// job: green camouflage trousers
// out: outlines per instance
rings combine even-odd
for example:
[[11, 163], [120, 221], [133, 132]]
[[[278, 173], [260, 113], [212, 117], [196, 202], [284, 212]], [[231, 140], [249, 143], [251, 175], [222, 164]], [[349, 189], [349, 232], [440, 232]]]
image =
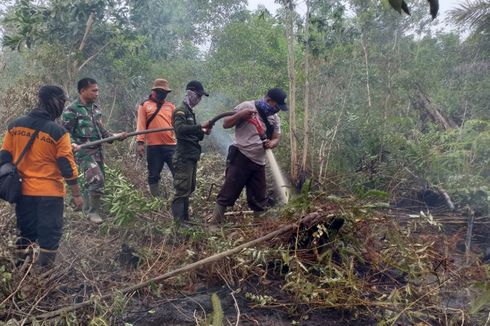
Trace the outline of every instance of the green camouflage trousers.
[[174, 184], [175, 194], [172, 203], [172, 213], [175, 219], [180, 220], [188, 220], [189, 216], [188, 212], [189, 206], [189, 198], [196, 188], [196, 178], [197, 162], [193, 160], [181, 158], [175, 156], [173, 161], [175, 170], [174, 177]]
[[84, 193], [96, 193], [103, 194], [105, 177], [104, 166], [102, 154], [101, 150], [93, 151], [86, 151], [82, 150], [76, 154], [76, 161], [79, 169], [79, 173], [83, 175], [84, 182], [81, 186]]

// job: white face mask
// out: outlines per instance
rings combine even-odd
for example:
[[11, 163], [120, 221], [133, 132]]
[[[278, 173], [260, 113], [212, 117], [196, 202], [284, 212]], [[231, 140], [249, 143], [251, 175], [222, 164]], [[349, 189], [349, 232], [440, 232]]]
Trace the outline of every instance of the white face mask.
[[191, 90], [187, 90], [184, 99], [184, 103], [188, 105], [191, 108], [193, 108], [199, 104], [201, 100], [202, 96]]

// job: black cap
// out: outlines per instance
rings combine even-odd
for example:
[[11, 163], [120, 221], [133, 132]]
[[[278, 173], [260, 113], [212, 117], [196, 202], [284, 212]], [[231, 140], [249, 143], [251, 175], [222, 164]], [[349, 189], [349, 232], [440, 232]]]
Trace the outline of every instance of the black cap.
[[268, 91], [266, 95], [268, 97], [277, 103], [280, 110], [284, 111], [288, 111], [288, 108], [285, 102], [287, 95], [283, 89], [279, 88], [273, 88], [269, 90]]
[[186, 87], [186, 90], [191, 90], [202, 96], [203, 95], [208, 96], [210, 95], [206, 92], [204, 90], [202, 83], [198, 81], [194, 80], [188, 83]]

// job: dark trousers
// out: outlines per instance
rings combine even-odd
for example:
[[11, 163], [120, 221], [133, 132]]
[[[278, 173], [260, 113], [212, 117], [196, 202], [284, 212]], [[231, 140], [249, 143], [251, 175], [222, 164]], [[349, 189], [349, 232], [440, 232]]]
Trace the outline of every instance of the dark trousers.
[[31, 244], [37, 241], [41, 249], [52, 250], [58, 249], [60, 240], [62, 235], [63, 223], [63, 219], [64, 201], [63, 197], [33, 196], [24, 196], [24, 194], [16, 204], [17, 228], [21, 234], [16, 244], [18, 249], [22, 249], [26, 248]]
[[176, 145], [148, 145], [147, 148], [147, 155], [148, 177], [148, 184], [154, 184], [158, 183], [160, 179], [160, 175], [163, 169], [165, 163], [166, 163], [173, 177], [175, 172], [173, 161], [173, 154], [174, 156]]
[[260, 165], [255, 163], [245, 156], [240, 151], [236, 150], [233, 157], [228, 157], [225, 177], [225, 181], [217, 197], [217, 203], [223, 206], [233, 206], [236, 201], [239, 197], [242, 190], [246, 187], [247, 202], [249, 207], [254, 211], [263, 211], [266, 203], [266, 181], [265, 166]]
[[189, 218], [188, 212], [190, 195], [196, 190], [196, 179], [197, 161], [176, 157], [174, 161], [175, 170], [174, 179], [174, 184], [175, 194], [172, 203], [172, 213], [175, 219], [180, 220], [188, 220]]

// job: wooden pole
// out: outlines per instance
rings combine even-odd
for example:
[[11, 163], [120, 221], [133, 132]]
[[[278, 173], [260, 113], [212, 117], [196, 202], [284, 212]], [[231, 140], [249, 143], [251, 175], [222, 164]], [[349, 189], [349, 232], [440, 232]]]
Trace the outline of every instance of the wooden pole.
[[[99, 145], [103, 143], [109, 142], [120, 139], [120, 137], [118, 136], [111, 136], [113, 137], [109, 137], [95, 141], [82, 144], [80, 145], [81, 149], [94, 146]], [[136, 131], [128, 133], [127, 132], [127, 137], [135, 136], [138, 135], [158, 132], [167, 131], [172, 131], [175, 129], [173, 128], [158, 128], [154, 129], [149, 129], [140, 131]], [[229, 112], [225, 112], [220, 114], [209, 120], [209, 123], [211, 127], [220, 119], [224, 118], [224, 117], [233, 115], [237, 112], [231, 111]]]
[[[118, 136], [113, 136], [91, 142], [88, 142], [80, 145], [81, 148], [85, 148], [95, 146], [104, 143], [109, 142], [120, 139], [120, 137]], [[140, 131], [136, 131], [128, 133], [127, 136], [129, 137], [138, 135], [151, 133], [165, 131], [171, 131], [175, 129], [173, 128], [158, 128], [156, 129], [149, 129]]]

